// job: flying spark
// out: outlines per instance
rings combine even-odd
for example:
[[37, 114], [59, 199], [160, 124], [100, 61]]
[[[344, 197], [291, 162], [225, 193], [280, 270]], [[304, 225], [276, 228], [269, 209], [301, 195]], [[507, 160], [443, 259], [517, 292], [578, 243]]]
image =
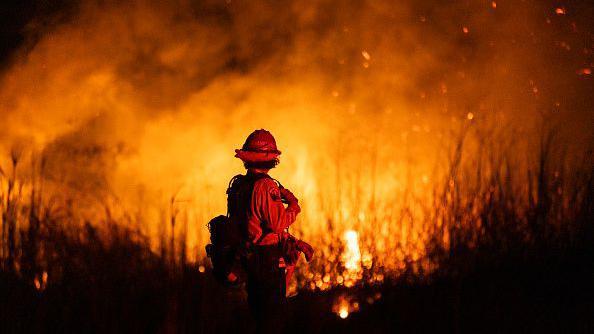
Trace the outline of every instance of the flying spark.
[[361, 53], [364, 58], [368, 61], [372, 58], [371, 57], [369, 53], [365, 50], [364, 49]]

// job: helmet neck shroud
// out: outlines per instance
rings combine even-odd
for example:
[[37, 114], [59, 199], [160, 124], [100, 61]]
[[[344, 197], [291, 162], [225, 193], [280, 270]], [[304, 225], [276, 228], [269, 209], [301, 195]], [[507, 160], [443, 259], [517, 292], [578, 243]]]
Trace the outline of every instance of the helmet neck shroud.
[[263, 169], [268, 170], [276, 167], [279, 163], [278, 159], [273, 159], [275, 160], [265, 161], [244, 161], [244, 167], [249, 170], [250, 169]]

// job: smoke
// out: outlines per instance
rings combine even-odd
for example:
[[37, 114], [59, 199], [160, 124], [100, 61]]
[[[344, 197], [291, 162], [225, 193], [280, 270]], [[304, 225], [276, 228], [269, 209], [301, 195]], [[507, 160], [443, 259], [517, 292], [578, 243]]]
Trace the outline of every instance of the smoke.
[[[591, 12], [584, 11], [580, 2], [567, 9], [567, 15], [556, 15], [554, 5], [537, 1], [304, 1], [209, 1], [150, 2], [84, 1], [69, 9], [69, 15], [51, 24], [29, 24], [30, 41], [16, 56], [1, 78], [0, 111], [3, 117], [0, 146], [8, 152], [16, 143], [45, 158], [44, 178], [59, 195], [75, 199], [86, 209], [111, 203], [126, 211], [145, 212], [149, 231], [172, 195], [185, 207], [192, 230], [199, 231], [208, 217], [224, 211], [224, 189], [231, 176], [243, 171], [233, 152], [253, 129], [266, 128], [276, 136], [283, 153], [276, 177], [305, 198], [305, 217], [316, 217], [316, 211], [335, 212], [334, 220], [345, 221], [379, 197], [406, 186], [410, 179], [417, 183], [429, 181], [451, 131], [472, 123], [489, 130], [503, 124], [522, 133], [531, 133], [534, 123], [553, 119], [580, 144], [591, 142], [592, 79], [577, 72], [592, 65]], [[310, 234], [324, 227], [313, 225]], [[204, 240], [203, 231], [192, 237]]]

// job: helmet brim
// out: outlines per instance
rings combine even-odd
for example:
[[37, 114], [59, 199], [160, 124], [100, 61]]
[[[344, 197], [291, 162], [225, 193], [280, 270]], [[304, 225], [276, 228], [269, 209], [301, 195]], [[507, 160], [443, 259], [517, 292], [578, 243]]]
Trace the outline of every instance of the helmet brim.
[[278, 150], [272, 151], [265, 151], [267, 152], [259, 151], [252, 151], [240, 149], [236, 149], [235, 152], [236, 152], [235, 156], [245, 162], [251, 163], [264, 162], [278, 160], [278, 156], [282, 153]]

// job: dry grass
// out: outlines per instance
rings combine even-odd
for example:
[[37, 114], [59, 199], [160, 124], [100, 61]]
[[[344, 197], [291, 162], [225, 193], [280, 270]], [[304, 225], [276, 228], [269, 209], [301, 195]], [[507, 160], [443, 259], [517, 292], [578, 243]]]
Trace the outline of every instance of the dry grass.
[[[556, 270], [565, 270], [564, 263], [583, 265], [592, 259], [594, 239], [593, 216], [593, 167], [591, 151], [585, 151], [583, 157], [569, 156], [551, 130], [543, 133], [529, 159], [519, 159], [512, 140], [495, 145], [496, 135], [489, 137], [465, 128], [446, 152], [447, 168], [427, 199], [404, 198], [405, 205], [391, 213], [388, 221], [379, 219], [360, 231], [361, 252], [372, 254], [372, 261], [357, 273], [353, 285], [364, 290], [383, 282], [385, 287], [426, 285], [433, 286], [445, 280], [456, 285], [467, 277], [483, 273], [496, 277], [497, 268], [525, 267], [530, 277], [552, 262], [557, 263]], [[43, 197], [43, 188], [39, 176], [20, 179], [21, 152], [12, 151], [9, 168], [0, 170], [2, 225], [0, 249], [2, 298], [0, 321], [7, 332], [129, 332], [182, 331], [213, 332], [233, 329], [225, 317], [240, 317], [237, 327], [249, 323], [244, 309], [235, 313], [222, 303], [220, 294], [229, 294], [216, 285], [209, 275], [198, 273], [198, 263], [188, 263], [185, 234], [163, 233], [158, 251], [151, 248], [148, 238], [128, 222], [114, 221], [106, 208], [104, 221], [79, 223], [71, 214], [74, 203], [58, 203]], [[338, 229], [329, 221], [331, 237], [313, 241], [321, 250], [313, 263], [299, 271], [298, 277], [303, 287], [315, 286], [327, 274], [331, 276], [328, 285], [320, 284], [314, 290], [343, 291], [334, 283], [338, 276], [347, 277], [349, 273], [340, 256], [345, 250]], [[380, 249], [375, 234], [380, 224], [391, 224], [386, 233], [402, 233], [403, 226], [420, 227], [423, 248], [416, 256], [406, 248], [405, 240], [397, 239]], [[170, 218], [163, 222], [165, 231], [175, 231], [177, 216], [172, 207]], [[302, 301], [313, 299], [330, 311], [327, 299], [315, 299], [311, 293], [304, 292]], [[34, 170], [43, 170], [43, 160], [34, 162]], [[369, 208], [368, 217], [378, 217], [377, 208]], [[460, 324], [453, 323], [451, 328], [458, 332]]]

